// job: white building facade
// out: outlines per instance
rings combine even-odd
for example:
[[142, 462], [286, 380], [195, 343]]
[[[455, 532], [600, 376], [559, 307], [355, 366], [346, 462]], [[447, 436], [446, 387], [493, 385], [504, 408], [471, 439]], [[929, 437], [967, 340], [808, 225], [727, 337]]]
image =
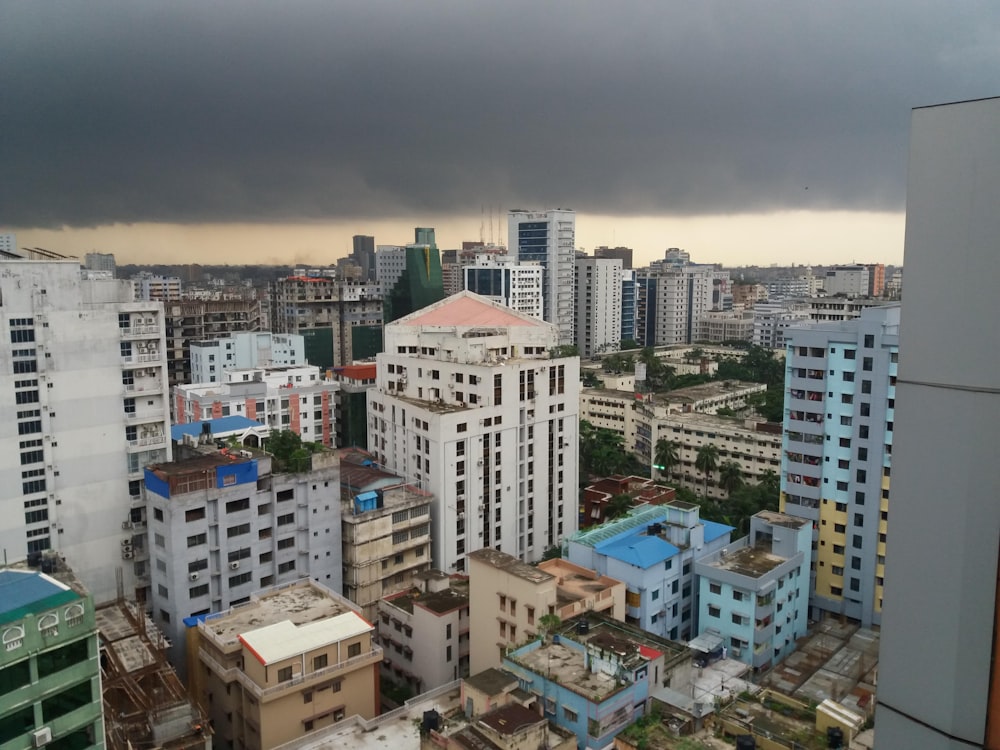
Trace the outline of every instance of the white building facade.
[[576, 259], [575, 305], [576, 309], [576, 345], [581, 357], [590, 357], [596, 354], [620, 350], [622, 328], [623, 290], [623, 274], [622, 261], [618, 259], [601, 259], [586, 257]]
[[513, 255], [477, 254], [474, 263], [463, 268], [464, 277], [463, 288], [525, 314], [542, 319], [544, 312], [544, 303], [542, 291], [544, 270], [538, 262], [520, 262]]
[[523, 261], [532, 261], [540, 263], [544, 269], [543, 286], [544, 311], [543, 320], [557, 325], [560, 345], [571, 345], [575, 343], [574, 282], [576, 253], [575, 246], [575, 212], [567, 209], [556, 209], [542, 212], [517, 210], [510, 211], [508, 215], [508, 252]]
[[173, 393], [173, 403], [176, 423], [181, 424], [231, 416], [242, 416], [258, 421], [274, 430], [291, 430], [304, 440], [334, 446], [336, 430], [336, 396], [340, 386], [337, 382], [323, 378], [318, 367], [306, 365], [298, 367], [262, 367], [224, 372], [224, 382], [175, 386]]
[[236, 369], [249, 369], [266, 366], [306, 366], [304, 336], [297, 334], [280, 334], [263, 332], [241, 332], [229, 337], [204, 341], [192, 341], [190, 345], [191, 361], [191, 383], [209, 383], [222, 382], [224, 371]]
[[575, 531], [577, 524], [579, 361], [578, 357], [550, 358], [559, 341], [556, 327], [464, 291], [385, 326], [385, 351], [378, 355], [376, 387], [368, 392], [369, 449], [385, 467], [435, 495], [432, 528], [435, 567], [449, 572], [464, 571], [466, 553], [491, 546], [526, 561], [539, 560], [547, 549]]
[[7, 333], [0, 357], [0, 542], [8, 564], [52, 548], [63, 554], [99, 603], [115, 597], [115, 569], [121, 569], [126, 592], [143, 585], [148, 571], [121, 552], [120, 539], [141, 507], [142, 469], [148, 463], [169, 459], [166, 363], [162, 304], [132, 302], [128, 282], [83, 279], [77, 261], [4, 261], [0, 262], [0, 320]]

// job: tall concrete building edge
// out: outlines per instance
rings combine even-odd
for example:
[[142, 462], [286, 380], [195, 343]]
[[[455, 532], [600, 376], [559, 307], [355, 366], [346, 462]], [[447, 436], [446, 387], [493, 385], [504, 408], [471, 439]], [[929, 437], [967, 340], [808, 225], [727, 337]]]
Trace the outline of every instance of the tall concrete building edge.
[[997, 559], [1000, 554], [1000, 475], [997, 471], [996, 429], [1000, 408], [1000, 358], [996, 346], [995, 316], [988, 311], [1000, 270], [996, 239], [1000, 234], [1000, 151], [1000, 97], [918, 109], [913, 111], [906, 227], [907, 294], [902, 316], [894, 465], [892, 536], [889, 546], [881, 650], [877, 718], [877, 746], [887, 748], [919, 747], [928, 750], [1000, 746], [1000, 692], [996, 688]]

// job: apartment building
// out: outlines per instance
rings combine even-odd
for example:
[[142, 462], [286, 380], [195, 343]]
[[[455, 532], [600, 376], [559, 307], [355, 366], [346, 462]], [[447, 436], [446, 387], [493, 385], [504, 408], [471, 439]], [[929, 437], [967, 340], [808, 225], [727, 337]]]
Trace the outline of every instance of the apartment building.
[[814, 522], [816, 529], [811, 605], [814, 619], [826, 611], [860, 620], [865, 628], [881, 621], [892, 449], [899, 334], [899, 305], [865, 309], [857, 320], [831, 324], [812, 324], [790, 329], [786, 359], [784, 436], [781, 472], [781, 511]]
[[696, 323], [703, 315], [711, 311], [731, 309], [732, 299], [729, 290], [729, 272], [720, 270], [715, 265], [691, 263], [689, 253], [672, 248], [666, 252], [664, 259], [638, 271], [639, 296], [637, 322], [637, 341], [644, 346], [659, 346], [692, 343], [697, 340]]
[[464, 571], [467, 552], [492, 546], [526, 561], [540, 560], [545, 550], [575, 530], [578, 460], [579, 358], [571, 357], [551, 358], [558, 341], [555, 327], [465, 291], [385, 326], [386, 350], [377, 357], [376, 387], [369, 391], [369, 448], [381, 465], [433, 494], [433, 564], [449, 572]]
[[594, 428], [611, 430], [622, 436], [624, 450], [631, 452], [635, 450], [636, 436], [636, 418], [637, 398], [632, 388], [622, 391], [586, 388], [580, 391], [580, 419], [589, 422]]
[[170, 301], [164, 304], [164, 311], [166, 331], [169, 387], [192, 382], [191, 359], [191, 342], [212, 340], [229, 337], [238, 332], [258, 331], [262, 328], [261, 304], [251, 290], [247, 290], [247, 295], [244, 299]]
[[841, 294], [850, 298], [868, 296], [870, 289], [870, 273], [869, 266], [856, 264], [837, 266], [827, 269], [822, 280], [822, 288], [829, 295]]
[[[661, 438], [675, 444], [679, 460], [679, 464], [672, 468], [667, 478], [702, 494], [705, 490], [705, 476], [695, 466], [699, 449], [705, 445], [715, 445], [718, 450], [718, 464], [731, 461], [740, 466], [745, 484], [758, 484], [769, 471], [777, 476], [781, 468], [782, 448], [782, 427], [757, 418], [741, 419], [697, 413], [657, 413], [642, 404], [636, 413], [637, 433], [641, 436], [639, 453], [645, 457], [645, 445], [650, 445], [649, 457], [655, 460], [656, 446]], [[709, 476], [707, 492], [709, 498], [724, 498], [728, 494], [719, 485], [719, 469]]]
[[[162, 302], [179, 301], [182, 297], [182, 283], [179, 277], [166, 277], [148, 272], [141, 272], [131, 278], [133, 297], [136, 301], [157, 301]], [[91, 270], [106, 270], [104, 262], [100, 268]]]
[[699, 581], [699, 631], [721, 637], [729, 656], [750, 665], [756, 673], [768, 670], [795, 650], [796, 640], [806, 635], [808, 622], [809, 577], [812, 540], [811, 524], [808, 520], [769, 511], [761, 511], [750, 518], [750, 534], [695, 562], [695, 573]]
[[862, 311], [867, 308], [880, 306], [884, 304], [884, 300], [860, 296], [852, 298], [842, 297], [819, 296], [804, 300], [811, 321], [822, 322], [837, 322], [850, 320], [860, 317]]
[[407, 686], [415, 695], [469, 676], [470, 654], [469, 582], [465, 577], [447, 575], [437, 570], [425, 570], [416, 576], [412, 588], [382, 598], [378, 603], [377, 621], [379, 642], [383, 648], [385, 657], [382, 667], [382, 678]]
[[273, 332], [304, 335], [307, 361], [314, 365], [329, 368], [349, 364], [355, 359], [374, 355], [380, 341], [378, 334], [383, 322], [383, 296], [378, 283], [349, 281], [338, 278], [334, 270], [317, 270], [276, 280], [270, 287], [271, 324]]
[[626, 622], [670, 640], [690, 640], [697, 632], [697, 583], [692, 570], [695, 561], [728, 545], [733, 527], [700, 519], [698, 506], [678, 500], [659, 505], [640, 506], [632, 509], [628, 515], [577, 533], [567, 540], [565, 554], [569, 561], [626, 583]]
[[275, 747], [354, 715], [369, 719], [379, 714], [379, 667], [384, 651], [373, 641], [374, 626], [367, 622], [350, 602], [315, 581], [307, 579], [255, 592], [246, 604], [200, 618], [189, 627], [192, 687], [201, 704], [208, 708], [215, 734], [213, 746], [257, 750]]
[[246, 602], [253, 591], [308, 576], [336, 590], [341, 590], [339, 475], [337, 456], [331, 452], [312, 454], [309, 471], [279, 473], [270, 454], [244, 448], [239, 450], [219, 449], [211, 446], [179, 447], [176, 461], [146, 467], [146, 538], [141, 548], [128, 541], [137, 559], [147, 559], [151, 573], [151, 593], [148, 601], [156, 622], [172, 642], [174, 663], [182, 663], [186, 618], [203, 615]]
[[544, 314], [543, 283], [544, 267], [538, 262], [521, 262], [513, 255], [491, 254], [477, 254], [473, 262], [462, 269], [464, 276], [463, 288], [525, 314], [542, 319]]
[[633, 269], [633, 249], [621, 246], [612, 248], [607, 246], [599, 246], [594, 249], [594, 258], [601, 259], [616, 259], [621, 261], [624, 270], [629, 270]]
[[809, 310], [804, 302], [785, 300], [758, 303], [754, 308], [753, 329], [751, 341], [754, 345], [774, 350], [785, 350], [787, 329], [810, 320]]
[[296, 334], [276, 334], [265, 331], [238, 333], [232, 336], [206, 341], [192, 341], [190, 345], [191, 367], [191, 383], [214, 383], [223, 381], [223, 372], [235, 369], [249, 369], [265, 366], [306, 366], [304, 338]]
[[697, 319], [693, 341], [711, 343], [720, 343], [736, 341], [752, 341], [754, 326], [754, 310], [740, 310], [738, 311], [710, 311], [703, 314]]
[[575, 343], [582, 357], [590, 357], [596, 354], [619, 350], [621, 345], [623, 293], [623, 272], [621, 261], [617, 259], [601, 259], [584, 257], [576, 260], [575, 288], [576, 332]]
[[414, 586], [419, 575], [431, 568], [431, 494], [371, 465], [353, 463], [350, 457], [341, 457], [341, 503], [343, 586], [344, 595], [359, 606], [367, 620], [375, 621], [379, 599], [389, 594], [408, 590]]
[[536, 566], [528, 565], [511, 556], [493, 549], [481, 549], [469, 555], [469, 597], [471, 634], [472, 638], [470, 666], [472, 675], [489, 668], [499, 666], [505, 649], [532, 639], [548, 628], [541, 618], [552, 614], [561, 621], [588, 612], [605, 614], [621, 622], [625, 616], [625, 585], [620, 581], [564, 559], [554, 559], [541, 562]]
[[674, 488], [664, 486], [647, 477], [613, 475], [601, 479], [583, 488], [581, 495], [580, 527], [585, 528], [603, 523], [607, 520], [606, 513], [611, 500], [616, 496], [627, 495], [631, 497], [633, 506], [648, 504], [664, 504], [675, 499], [676, 492]]
[[575, 211], [560, 209], [544, 211], [528, 211], [517, 209], [508, 212], [508, 252], [522, 261], [537, 262], [545, 269], [542, 293], [544, 304], [543, 320], [558, 326], [558, 345], [573, 345], [576, 339], [575, 330], [574, 282], [576, 251], [575, 246]]
[[375, 386], [377, 369], [374, 362], [347, 365], [336, 369], [332, 372], [333, 379], [339, 386], [335, 395], [335, 415], [334, 420], [336, 436], [337, 447], [356, 447], [366, 451], [368, 446], [367, 413], [367, 391]]
[[337, 382], [324, 379], [318, 367], [305, 365], [294, 367], [264, 367], [224, 371], [220, 383], [204, 383], [176, 386], [173, 390], [173, 404], [176, 422], [181, 424], [231, 416], [243, 416], [262, 423], [272, 430], [289, 430], [301, 436], [304, 441], [321, 443], [330, 447], [336, 446], [336, 401], [340, 386]]
[[5, 748], [75, 747], [102, 750], [106, 747], [103, 723], [100, 658], [92, 597], [74, 589], [51, 576], [37, 571], [6, 568], [0, 571], [0, 635], [3, 647], [0, 653], [0, 743]]
[[108, 573], [121, 568], [125, 590], [131, 591], [142, 584], [146, 571], [118, 552], [122, 528], [140, 511], [143, 465], [169, 459], [165, 345], [162, 307], [159, 303], [133, 302], [128, 282], [105, 279], [83, 279], [77, 261], [0, 260], [0, 322], [7, 342], [0, 350], [0, 481], [0, 543], [10, 564], [53, 548], [64, 555], [97, 601], [106, 601], [116, 596], [115, 576]]

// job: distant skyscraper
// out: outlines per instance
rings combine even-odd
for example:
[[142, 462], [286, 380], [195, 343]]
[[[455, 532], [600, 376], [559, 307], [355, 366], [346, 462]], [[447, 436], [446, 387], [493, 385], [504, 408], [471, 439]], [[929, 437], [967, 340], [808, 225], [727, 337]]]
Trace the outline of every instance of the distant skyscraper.
[[376, 268], [374, 236], [356, 235], [353, 238], [353, 248], [352, 257], [356, 264], [362, 268], [362, 280], [367, 281], [374, 281]]
[[108, 271], [113, 277], [116, 270], [116, 263], [114, 254], [108, 253], [91, 252], [86, 254], [85, 259], [85, 266], [88, 270], [97, 271]]
[[522, 263], [512, 256], [483, 254], [477, 256], [474, 263], [464, 267], [464, 288], [518, 311], [541, 319], [543, 314], [542, 280], [543, 268], [537, 263]]
[[545, 270], [543, 281], [543, 295], [545, 306], [544, 320], [557, 325], [559, 330], [559, 345], [571, 345], [575, 343], [575, 318], [574, 311], [576, 250], [575, 245], [575, 212], [566, 208], [539, 212], [512, 210], [508, 216], [508, 252], [522, 260], [539, 262]]
[[12, 233], [0, 233], [0, 255], [17, 255], [16, 235]]
[[418, 227], [415, 231], [415, 243], [406, 246], [404, 252], [405, 264], [402, 272], [392, 286], [384, 286], [384, 322], [387, 324], [444, 298], [442, 274], [439, 250], [435, 243], [434, 229]]
[[1000, 747], [1000, 616], [997, 573], [1000, 554], [1000, 476], [997, 464], [997, 423], [1000, 412], [1000, 366], [995, 315], [990, 313], [1000, 268], [997, 239], [1000, 234], [1000, 97], [915, 110], [912, 119], [905, 241], [907, 287], [903, 309], [893, 466], [893, 503], [881, 639], [876, 730], [878, 748], [936, 750]]
[[594, 249], [594, 258], [601, 259], [617, 259], [622, 261], [623, 270], [629, 270], [633, 268], [633, 248], [621, 247], [610, 248], [606, 246], [602, 246]]
[[689, 252], [674, 248], [669, 248], [664, 259], [650, 264], [650, 268], [638, 270], [639, 300], [639, 314], [637, 324], [639, 343], [644, 346], [659, 346], [692, 343], [695, 339], [697, 321], [707, 312], [732, 308], [732, 299], [728, 289], [730, 273], [710, 264], [691, 264]]

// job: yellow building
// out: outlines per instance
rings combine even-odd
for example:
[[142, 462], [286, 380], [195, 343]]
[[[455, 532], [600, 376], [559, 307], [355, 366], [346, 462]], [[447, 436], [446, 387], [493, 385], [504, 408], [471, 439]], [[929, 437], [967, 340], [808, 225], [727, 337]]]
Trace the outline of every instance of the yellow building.
[[248, 603], [205, 618], [190, 629], [189, 655], [192, 660], [191, 687], [212, 718], [217, 747], [257, 750], [274, 747], [355, 714], [370, 719], [379, 713], [379, 667], [383, 650], [373, 642], [374, 627], [359, 614], [356, 606], [313, 581], [306, 579], [254, 594]]

